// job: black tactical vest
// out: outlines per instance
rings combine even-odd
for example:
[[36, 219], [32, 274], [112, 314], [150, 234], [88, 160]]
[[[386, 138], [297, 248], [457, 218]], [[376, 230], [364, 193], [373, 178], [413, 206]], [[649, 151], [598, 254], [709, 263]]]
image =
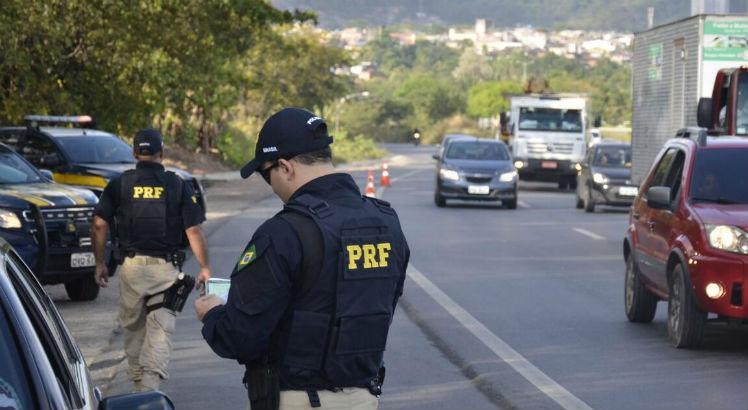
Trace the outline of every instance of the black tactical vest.
[[180, 208], [183, 185], [182, 179], [173, 172], [160, 169], [141, 168], [125, 171], [120, 178], [120, 200], [116, 215], [117, 227], [117, 236], [119, 240], [119, 247], [126, 252], [167, 252], [184, 248], [184, 232]]
[[389, 328], [393, 317], [398, 284], [404, 277], [403, 259], [404, 239], [396, 213], [386, 202], [362, 198], [354, 198], [352, 203], [336, 203], [305, 194], [286, 204], [283, 212], [296, 212], [308, 216], [316, 223], [322, 234], [323, 246], [315, 248], [323, 250], [322, 268], [317, 278], [298, 287], [290, 308], [290, 314], [286, 314], [280, 326], [278, 341], [281, 353], [279, 358], [282, 384], [289, 388], [322, 389], [337, 387], [365, 387], [376, 375], [381, 365]]

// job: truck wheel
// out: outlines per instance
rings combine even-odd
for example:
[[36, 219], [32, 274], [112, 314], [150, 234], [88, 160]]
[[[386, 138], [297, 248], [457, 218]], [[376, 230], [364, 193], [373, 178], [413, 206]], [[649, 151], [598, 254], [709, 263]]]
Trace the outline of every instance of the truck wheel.
[[656, 296], [646, 289], [640, 277], [640, 273], [632, 254], [626, 260], [624, 299], [626, 316], [630, 322], [643, 323], [648, 323], [652, 321], [655, 315], [658, 300]]
[[435, 203], [437, 206], [438, 207], [445, 207], [446, 205], [446, 199], [441, 195], [437, 193], [435, 193], [434, 198]]
[[690, 282], [686, 275], [685, 271], [680, 263], [673, 269], [669, 292], [668, 309], [668, 319], [667, 324], [668, 336], [672, 345], [677, 348], [695, 348], [700, 346], [702, 342], [704, 328], [707, 316], [705, 312], [701, 311], [695, 302]]
[[503, 205], [508, 209], [516, 209], [517, 207], [517, 198], [513, 198], [515, 199], [507, 200], [503, 201]]
[[93, 273], [75, 280], [65, 283], [65, 287], [67, 294], [72, 301], [91, 301], [97, 298], [99, 291], [99, 287], [95, 280]]
[[595, 209], [596, 204], [595, 203], [590, 192], [588, 192], [588, 194], [584, 200], [584, 207], [585, 211], [589, 213], [593, 213]]

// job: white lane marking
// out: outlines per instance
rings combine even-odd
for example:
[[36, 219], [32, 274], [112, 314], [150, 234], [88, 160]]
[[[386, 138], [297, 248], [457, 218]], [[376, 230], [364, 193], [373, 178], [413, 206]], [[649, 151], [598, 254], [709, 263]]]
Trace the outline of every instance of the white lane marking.
[[602, 236], [582, 228], [573, 228], [574, 231], [595, 240], [606, 240], [606, 238]]
[[569, 410], [592, 410], [592, 408], [544, 373], [492, 332], [484, 325], [453, 300], [412, 265], [408, 265], [408, 276], [420, 286], [423, 290], [471, 333], [502, 360], [542, 392], [557, 403], [563, 408]]
[[524, 201], [518, 201], [518, 204], [520, 208], [529, 209], [533, 207], [526, 202]]
[[423, 169], [418, 169], [411, 171], [397, 177], [391, 178], [391, 183], [394, 182], [399, 181], [397, 180], [403, 179], [421, 172], [426, 171]]

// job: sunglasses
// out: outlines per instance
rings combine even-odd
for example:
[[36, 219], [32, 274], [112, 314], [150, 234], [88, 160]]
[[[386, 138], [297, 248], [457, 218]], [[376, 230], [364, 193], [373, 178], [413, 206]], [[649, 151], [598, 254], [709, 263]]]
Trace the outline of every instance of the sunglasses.
[[268, 185], [271, 185], [271, 177], [270, 173], [272, 170], [280, 165], [279, 161], [275, 161], [275, 162], [266, 168], [262, 169], [259, 170], [259, 172], [265, 181]]

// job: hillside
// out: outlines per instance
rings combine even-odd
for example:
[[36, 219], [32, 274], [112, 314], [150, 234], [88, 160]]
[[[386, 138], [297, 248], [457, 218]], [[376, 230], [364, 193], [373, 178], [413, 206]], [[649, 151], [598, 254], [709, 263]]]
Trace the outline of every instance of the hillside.
[[688, 16], [690, 9], [690, 0], [626, 0], [614, 2], [607, 0], [525, 0], [521, 2], [512, 0], [398, 0], [273, 0], [273, 4], [281, 8], [313, 10], [319, 14], [321, 26], [329, 28], [335, 28], [363, 23], [370, 25], [388, 25], [404, 23], [451, 25], [473, 24], [477, 16], [493, 20], [495, 25], [501, 27], [514, 26], [518, 24], [549, 28], [567, 28], [638, 31], [646, 27], [646, 9], [650, 6], [655, 7], [655, 23], [661, 23]]

